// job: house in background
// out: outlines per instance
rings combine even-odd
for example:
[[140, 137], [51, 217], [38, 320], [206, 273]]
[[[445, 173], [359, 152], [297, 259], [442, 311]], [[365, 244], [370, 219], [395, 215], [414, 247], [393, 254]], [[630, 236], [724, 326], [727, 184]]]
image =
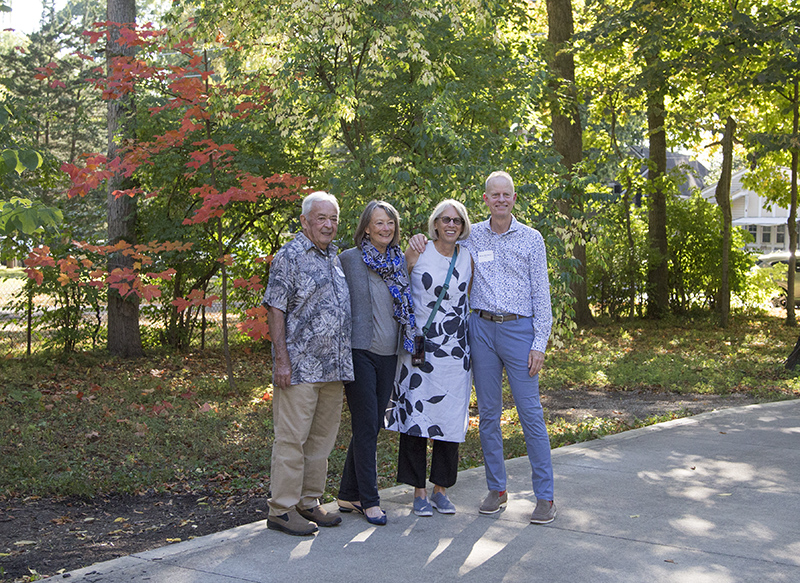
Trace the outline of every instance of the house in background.
[[[757, 252], [766, 253], [777, 251], [788, 251], [789, 247], [788, 229], [787, 225], [789, 214], [789, 209], [771, 205], [771, 210], [767, 210], [767, 203], [766, 198], [743, 186], [741, 180], [748, 170], [742, 170], [732, 174], [731, 183], [731, 197], [732, 225], [749, 231], [754, 238], [754, 242], [747, 245], [747, 249]], [[716, 204], [715, 192], [716, 184], [702, 190], [701, 195], [712, 203]]]

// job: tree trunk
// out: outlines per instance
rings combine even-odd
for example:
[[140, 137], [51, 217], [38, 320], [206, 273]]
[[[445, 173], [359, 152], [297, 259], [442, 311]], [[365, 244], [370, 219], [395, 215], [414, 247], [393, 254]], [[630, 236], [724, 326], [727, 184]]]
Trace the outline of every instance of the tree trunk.
[[[559, 102], [554, 100], [552, 108], [552, 124], [554, 147], [561, 156], [571, 178], [574, 168], [582, 159], [582, 129], [575, 86], [574, 63], [573, 55], [566, 43], [570, 41], [574, 31], [571, 0], [547, 0], [548, 28], [548, 43], [552, 52], [550, 59], [552, 68], [557, 78], [558, 91], [553, 92], [557, 95], [566, 93], [568, 102]], [[584, 244], [577, 243], [573, 249], [573, 256], [577, 261], [578, 278], [570, 285], [575, 301], [575, 321], [580, 326], [586, 326], [594, 323], [587, 296], [586, 249]], [[560, 207], [561, 212], [569, 217], [572, 209], [582, 210], [580, 192], [570, 192], [570, 200], [564, 202]]]
[[[791, 326], [796, 326], [795, 309], [795, 286], [797, 235], [797, 228], [796, 224], [797, 216], [798, 190], [798, 150], [795, 146], [791, 151], [791, 196], [790, 213], [788, 221], [789, 248], [790, 252], [788, 269], [787, 286], [786, 317], [786, 325]], [[797, 136], [800, 129], [800, 112], [798, 108], [800, 104], [800, 88], [796, 79], [793, 89], [793, 136]]]
[[[108, 349], [111, 354], [127, 358], [143, 355], [139, 324], [139, 298], [133, 294], [124, 299], [116, 290], [108, 289]], [[108, 244], [113, 245], [121, 241], [135, 245], [137, 216], [136, 199], [128, 196], [115, 197], [114, 191], [130, 187], [130, 180], [118, 175], [109, 179], [107, 201]], [[108, 161], [116, 159], [122, 139], [133, 136], [134, 104], [131, 96], [124, 96], [108, 102]], [[136, 15], [135, 0], [107, 0], [107, 21], [114, 23], [134, 23]], [[133, 54], [133, 48], [120, 46], [116, 42], [120, 35], [117, 27], [110, 26], [110, 34], [107, 47], [107, 64], [110, 70], [114, 57]], [[133, 267], [133, 259], [116, 252], [108, 257], [108, 267], [109, 273], [116, 269], [129, 269]]]
[[733, 146], [737, 123], [730, 115], [727, 119], [722, 144], [723, 157], [721, 175], [715, 191], [716, 201], [722, 212], [723, 224], [720, 295], [717, 307], [720, 327], [727, 328], [730, 310], [730, 275], [729, 271], [731, 242], [732, 217], [730, 193], [733, 161]]
[[649, 246], [647, 284], [647, 309], [648, 317], [658, 319], [666, 315], [669, 303], [668, 249], [666, 224], [667, 220], [666, 197], [663, 182], [667, 169], [667, 153], [665, 123], [666, 118], [664, 96], [657, 88], [654, 93], [648, 96], [647, 113], [648, 122], [650, 166], [647, 179], [650, 183], [648, 202], [648, 242]]

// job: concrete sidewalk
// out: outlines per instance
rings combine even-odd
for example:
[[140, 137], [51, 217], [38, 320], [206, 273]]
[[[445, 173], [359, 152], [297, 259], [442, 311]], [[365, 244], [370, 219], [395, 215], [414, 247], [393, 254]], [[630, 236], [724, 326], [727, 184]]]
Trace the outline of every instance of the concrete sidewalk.
[[322, 530], [313, 537], [299, 538], [267, 530], [263, 520], [228, 531], [91, 566], [63, 576], [73, 582], [231, 583], [235, 582], [330, 583], [346, 582], [537, 581], [585, 583], [609, 582], [654, 583], [800, 582], [800, 400], [717, 411], [553, 450], [558, 517], [551, 525], [539, 526], [527, 522], [535, 504], [530, 482], [530, 467], [526, 458], [508, 461], [510, 499], [506, 510], [492, 516], [479, 515], [477, 508], [486, 492], [483, 468], [464, 471], [449, 493], [458, 513], [421, 518], [411, 514], [412, 489], [401, 486], [382, 491], [382, 504], [390, 518], [387, 527], [373, 527], [358, 515], [343, 515], [343, 525]]

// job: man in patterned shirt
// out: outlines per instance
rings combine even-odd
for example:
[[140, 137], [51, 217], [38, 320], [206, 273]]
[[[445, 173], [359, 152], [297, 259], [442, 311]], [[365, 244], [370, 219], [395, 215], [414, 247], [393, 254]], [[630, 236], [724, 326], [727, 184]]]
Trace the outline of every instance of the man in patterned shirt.
[[327, 461], [335, 442], [340, 422], [343, 398], [343, 383], [354, 379], [350, 342], [351, 318], [349, 292], [333, 240], [337, 233], [339, 208], [335, 198], [324, 192], [315, 192], [303, 199], [301, 219], [302, 232], [278, 251], [273, 260], [263, 303], [268, 309], [268, 320], [273, 349], [273, 422], [275, 436], [272, 453], [268, 528], [294, 535], [310, 535], [317, 531], [317, 526], [337, 526], [342, 519], [325, 511], [319, 504], [327, 479]]
[[552, 324], [552, 316], [545, 246], [541, 233], [516, 221], [512, 213], [516, 195], [512, 178], [505, 172], [493, 172], [486, 180], [483, 199], [490, 211], [490, 218], [473, 226], [471, 234], [464, 244], [473, 257], [474, 273], [470, 301], [469, 337], [475, 386], [480, 418], [479, 427], [489, 493], [478, 510], [485, 514], [495, 513], [507, 502], [506, 477], [500, 419], [503, 409], [502, 378], [505, 367], [523, 431], [532, 471], [532, 481], [537, 503], [531, 518], [532, 524], [552, 523], [556, 515], [550, 445], [539, 396], [538, 374], [542, 367]]

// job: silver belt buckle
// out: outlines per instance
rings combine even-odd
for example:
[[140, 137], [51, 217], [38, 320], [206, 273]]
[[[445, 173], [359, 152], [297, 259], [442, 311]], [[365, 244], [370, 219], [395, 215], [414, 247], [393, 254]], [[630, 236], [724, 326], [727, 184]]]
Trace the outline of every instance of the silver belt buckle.
[[497, 314], [495, 315], [494, 316], [495, 322], [500, 323], [504, 323], [505, 319], [505, 314]]

